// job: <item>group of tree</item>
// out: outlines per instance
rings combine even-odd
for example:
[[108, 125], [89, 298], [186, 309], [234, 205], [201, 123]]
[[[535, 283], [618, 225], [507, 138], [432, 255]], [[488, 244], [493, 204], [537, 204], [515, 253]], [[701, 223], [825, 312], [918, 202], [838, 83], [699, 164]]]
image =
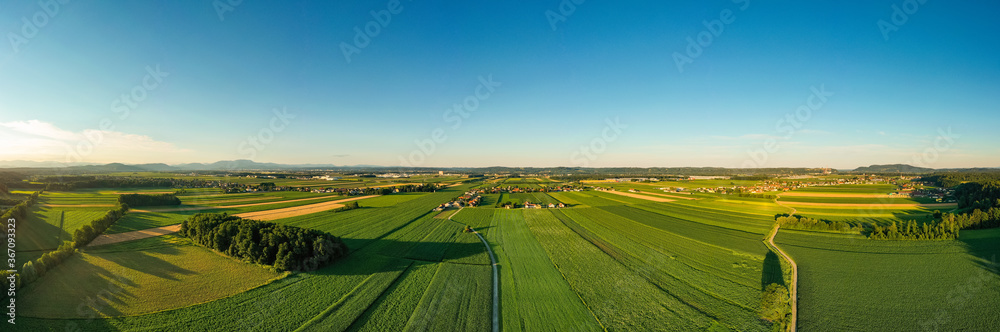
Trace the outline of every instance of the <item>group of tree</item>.
[[332, 210], [334, 212], [341, 212], [360, 208], [360, 204], [356, 201], [352, 201], [347, 203], [343, 206]]
[[78, 248], [87, 245], [98, 236], [102, 234], [122, 217], [125, 215], [130, 206], [121, 202], [115, 210], [108, 211], [103, 217], [93, 220], [88, 224], [81, 227], [74, 231], [73, 238], [74, 246]]
[[983, 229], [1000, 227], [1000, 206], [990, 208], [985, 210], [975, 209], [967, 213], [943, 213], [936, 211], [933, 217], [942, 221], [956, 224], [959, 229]]
[[983, 183], [993, 181], [1000, 181], [1000, 170], [976, 170], [978, 171], [954, 172], [949, 172], [937, 173], [927, 176], [923, 176], [920, 180], [924, 182], [928, 182], [941, 187], [951, 188], [967, 182], [976, 182]]
[[340, 238], [321, 231], [253, 220], [248, 220], [225, 214], [217, 214], [201, 213], [184, 221], [179, 233], [206, 247], [247, 262], [271, 266], [280, 271], [310, 271], [315, 270], [347, 254], [349, 250]]
[[118, 201], [119, 203], [134, 207], [141, 206], [159, 206], [180, 205], [181, 203], [180, 199], [173, 194], [123, 194], [119, 196]]
[[785, 331], [791, 320], [791, 298], [788, 290], [785, 286], [775, 283], [770, 283], [764, 290], [761, 298], [760, 317], [772, 323], [774, 328], [771, 330]]
[[868, 235], [869, 239], [882, 240], [952, 240], [958, 238], [960, 227], [953, 221], [945, 220], [921, 223], [919, 224], [913, 220], [905, 221], [901, 224], [897, 221], [893, 220], [891, 224], [887, 226], [873, 225], [871, 230]]
[[986, 209], [1000, 206], [1000, 181], [987, 181], [983, 182], [970, 182], [959, 185], [955, 188], [954, 194], [957, 200], [959, 209], [969, 210], [974, 209]]
[[775, 216], [775, 221], [781, 225], [781, 227], [790, 229], [811, 230], [833, 231], [849, 233], [860, 233], [863, 229], [859, 226], [854, 226], [850, 223], [839, 221], [831, 221], [795, 215], [791, 216], [787, 214], [779, 214]]

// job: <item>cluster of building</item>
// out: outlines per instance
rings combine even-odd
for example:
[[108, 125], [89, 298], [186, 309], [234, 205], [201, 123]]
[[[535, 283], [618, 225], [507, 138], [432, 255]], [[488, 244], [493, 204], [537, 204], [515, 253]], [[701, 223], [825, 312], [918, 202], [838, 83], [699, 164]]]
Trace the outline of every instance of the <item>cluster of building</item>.
[[[556, 204], [552, 203], [547, 204], [541, 203], [536, 204], [531, 202], [525, 201], [523, 207], [525, 209], [530, 209], [553, 208], [564, 208], [566, 204], [560, 203]], [[508, 209], [513, 207], [509, 205], [503, 206]]]
[[441, 211], [449, 209], [457, 209], [465, 207], [474, 207], [478, 206], [481, 201], [481, 197], [480, 194], [484, 192], [479, 189], [474, 189], [467, 192], [455, 199], [449, 202], [442, 204], [432, 210], [435, 211]]
[[909, 192], [910, 197], [919, 198], [929, 198], [934, 199], [939, 202], [954, 202], [954, 190], [946, 188], [923, 188], [921, 189], [915, 189]]

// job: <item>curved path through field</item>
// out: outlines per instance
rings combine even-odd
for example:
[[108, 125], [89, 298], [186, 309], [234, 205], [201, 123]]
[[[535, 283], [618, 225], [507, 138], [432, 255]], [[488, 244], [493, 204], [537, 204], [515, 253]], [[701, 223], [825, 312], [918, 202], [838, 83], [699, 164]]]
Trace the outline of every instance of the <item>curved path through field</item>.
[[[793, 259], [782, 250], [776, 246], [773, 240], [777, 233], [780, 227], [780, 223], [776, 223], [773, 229], [769, 234], [766, 243], [769, 247], [779, 253], [784, 259], [788, 261], [791, 266], [792, 270], [791, 287], [789, 287], [790, 302], [792, 315], [790, 323], [790, 331], [796, 331], [797, 313], [797, 280], [798, 274], [797, 265]], [[794, 210], [793, 208], [792, 214], [794, 214]]]
[[91, 247], [116, 243], [136, 240], [160, 236], [177, 232], [181, 229], [181, 224], [160, 227], [136, 231], [113, 234], [108, 234], [100, 235], [88, 244], [87, 247]]
[[[492, 296], [493, 300], [492, 331], [495, 332], [500, 332], [499, 323], [499, 305], [498, 276], [497, 263], [491, 248], [488, 243], [479, 232], [469, 227], [483, 243], [487, 250], [492, 264], [493, 280], [493, 291]], [[451, 217], [458, 214], [462, 210], [461, 207], [458, 211], [447, 218], [451, 221]]]

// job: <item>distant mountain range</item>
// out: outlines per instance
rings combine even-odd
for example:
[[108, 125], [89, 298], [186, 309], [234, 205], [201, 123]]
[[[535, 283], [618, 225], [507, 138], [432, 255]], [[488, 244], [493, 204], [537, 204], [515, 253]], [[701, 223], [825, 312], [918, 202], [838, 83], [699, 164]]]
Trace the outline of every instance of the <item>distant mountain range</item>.
[[959, 168], [937, 169], [923, 167], [919, 167], [905, 164], [890, 164], [886, 165], [874, 165], [855, 168], [852, 172], [857, 173], [904, 173], [915, 174], [937, 172], [954, 172], [977, 171], [996, 170], [999, 168]]
[[141, 172], [148, 171], [159, 172], [182, 171], [214, 171], [237, 170], [279, 170], [300, 169], [368, 167], [370, 165], [346, 166], [338, 166], [330, 164], [292, 164], [260, 163], [249, 160], [241, 160], [219, 161], [210, 164], [198, 163], [190, 163], [171, 165], [162, 163], [132, 164], [113, 163], [105, 164], [77, 163], [19, 161], [0, 161], [0, 168], [68, 168], [81, 171], [120, 172]]
[[[201, 171], [248, 171], [271, 170], [356, 170], [394, 172], [405, 172], [415, 170], [444, 170], [460, 172], [548, 174], [557, 175], [607, 173], [622, 174], [639, 176], [649, 174], [720, 175], [768, 174], [775, 175], [815, 174], [824, 170], [819, 168], [787, 168], [741, 169], [710, 167], [676, 167], [630, 168], [624, 167], [602, 168], [556, 167], [438, 167], [410, 168], [395, 166], [312, 164], [291, 164], [263, 163], [243, 159], [239, 160], [218, 161], [213, 163], [190, 163], [171, 165], [160, 163], [134, 164], [112, 163], [104, 164], [22, 161], [0, 161], [0, 168], [15, 169], [42, 168], [79, 173], [96, 172], [178, 172]], [[995, 171], [999, 168], [935, 169], [902, 164], [861, 166], [853, 170], [841, 170], [841, 172], [858, 173], [900, 173], [915, 174], [948, 171]]]

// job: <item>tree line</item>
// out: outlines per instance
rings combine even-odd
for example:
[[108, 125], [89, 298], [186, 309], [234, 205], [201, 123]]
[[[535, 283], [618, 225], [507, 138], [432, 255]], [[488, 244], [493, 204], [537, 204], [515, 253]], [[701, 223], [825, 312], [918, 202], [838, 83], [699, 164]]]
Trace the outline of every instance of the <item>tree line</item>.
[[19, 226], [22, 222], [22, 220], [26, 219], [31, 206], [37, 201], [38, 197], [41, 192], [34, 192], [23, 201], [21, 201], [9, 209], [5, 210], [1, 216], [0, 214], [0, 221], [2, 221], [0, 228], [2, 228], [6, 233], [8, 224], [6, 220], [13, 218], [15, 219], [15, 227]]
[[108, 211], [103, 217], [93, 220], [88, 224], [83, 226], [75, 231], [73, 237], [73, 241], [64, 241], [56, 250], [48, 252], [44, 254], [36, 260], [27, 262], [21, 268], [19, 281], [21, 285], [30, 283], [40, 278], [70, 257], [77, 251], [75, 250], [88, 244], [95, 238], [106, 231], [112, 225], [125, 215], [128, 210], [128, 205], [120, 205], [114, 210]]
[[918, 224], [915, 220], [904, 221], [901, 225], [898, 221], [893, 220], [891, 224], [887, 226], [873, 225], [868, 237], [875, 240], [951, 240], [959, 238], [959, 227], [955, 222], [947, 221], [948, 220]]
[[159, 206], [180, 205], [181, 203], [180, 199], [173, 194], [121, 194], [118, 199], [119, 204], [123, 204], [129, 206]]
[[772, 200], [777, 198], [777, 196], [776, 195], [772, 195], [759, 193], [755, 193], [737, 192], [738, 197], [749, 198], [755, 198], [768, 199]]
[[45, 188], [48, 190], [69, 191], [82, 188], [157, 188], [172, 187], [189, 181], [167, 178], [150, 178], [128, 177], [106, 177], [84, 176], [74, 176], [72, 177], [49, 177], [43, 178], [40, 182], [46, 183]]
[[964, 183], [956, 187], [954, 194], [957, 200], [959, 209], [985, 209], [1000, 206], [1000, 181], [988, 181], [984, 182], [974, 182]]
[[860, 233], [863, 227], [853, 225], [849, 223], [840, 221], [830, 221], [795, 215], [791, 216], [787, 214], [779, 214], [775, 216], [775, 221], [784, 228], [806, 230], [814, 230], [833, 231], [849, 233]]
[[321, 231], [240, 218], [226, 214], [200, 213], [183, 222], [179, 233], [206, 247], [250, 263], [269, 265], [280, 271], [310, 271], [315, 270], [347, 254], [349, 250], [340, 238]]
[[951, 172], [937, 173], [930, 175], [921, 177], [920, 181], [932, 183], [938, 186], [949, 188], [954, 187], [966, 182], [976, 182], [983, 183], [993, 181], [1000, 181], [1000, 170], [993, 170], [991, 171], [957, 172]]
[[992, 207], [986, 210], [975, 209], [971, 212], [967, 213], [941, 213], [939, 210], [934, 213], [935, 218], [947, 222], [955, 223], [961, 229], [983, 229], [1000, 227], [1000, 207]]
[[94, 220], [89, 224], [83, 226], [75, 231], [74, 230], [73, 239], [74, 246], [78, 248], [87, 245], [98, 236], [102, 234], [116, 222], [125, 215], [129, 208], [130, 207], [126, 204], [121, 203], [117, 209], [109, 211], [102, 217]]

